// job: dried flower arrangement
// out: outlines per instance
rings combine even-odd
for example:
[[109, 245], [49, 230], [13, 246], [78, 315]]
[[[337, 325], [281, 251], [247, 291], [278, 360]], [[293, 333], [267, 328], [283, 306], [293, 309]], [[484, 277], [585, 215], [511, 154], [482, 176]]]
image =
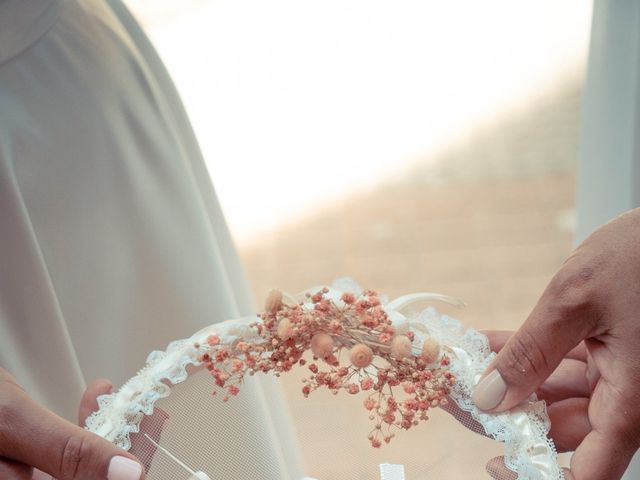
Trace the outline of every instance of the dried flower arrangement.
[[[368, 438], [372, 446], [377, 448], [394, 437], [393, 429], [408, 429], [428, 419], [428, 409], [445, 404], [450, 390], [456, 379], [448, 369], [449, 359], [441, 350], [439, 342], [429, 337], [415, 346], [415, 335], [409, 330], [398, 333], [384, 308], [377, 292], [369, 290], [359, 294], [345, 293], [337, 300], [328, 296], [329, 290], [325, 288], [313, 294], [307, 294], [302, 302], [285, 302], [282, 293], [276, 290], [269, 294], [260, 322], [253, 323], [260, 340], [253, 342], [239, 340], [225, 345], [217, 335], [208, 336], [207, 345], [195, 345], [203, 351], [200, 359], [211, 374], [217, 387], [226, 389], [225, 401], [237, 394], [246, 374], [252, 375], [258, 372], [273, 372], [277, 376], [292, 369], [295, 365], [306, 366], [311, 374], [303, 380], [302, 393], [307, 396], [317, 389], [326, 388], [336, 395], [341, 389], [351, 394], [366, 393], [363, 404], [374, 424]], [[310, 349], [314, 360], [308, 364], [302, 355]], [[350, 362], [341, 362], [344, 353]]]

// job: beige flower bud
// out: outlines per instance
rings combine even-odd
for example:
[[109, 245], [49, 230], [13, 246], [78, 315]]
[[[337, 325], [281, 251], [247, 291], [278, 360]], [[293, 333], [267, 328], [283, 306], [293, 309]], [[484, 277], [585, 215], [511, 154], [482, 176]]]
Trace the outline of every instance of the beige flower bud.
[[271, 290], [267, 296], [265, 304], [265, 312], [273, 314], [280, 310], [282, 306], [282, 300], [283, 296], [281, 291], [275, 289]]
[[435, 362], [439, 358], [440, 352], [440, 344], [436, 340], [431, 337], [427, 337], [424, 342], [422, 349], [422, 356], [426, 362], [431, 363]]
[[391, 346], [391, 352], [395, 357], [400, 359], [405, 358], [411, 356], [412, 344], [411, 340], [407, 336], [403, 335], [397, 335], [392, 339]]
[[284, 340], [288, 339], [291, 335], [291, 323], [289, 319], [285, 318], [281, 320], [280, 321], [277, 326], [277, 336]]
[[331, 336], [326, 333], [317, 333], [312, 337], [311, 342], [311, 348], [313, 355], [319, 358], [325, 358], [329, 356], [333, 353], [333, 340]]
[[373, 352], [370, 347], [364, 344], [358, 344], [351, 348], [350, 353], [350, 359], [353, 366], [357, 368], [364, 368], [370, 365], [373, 359]]

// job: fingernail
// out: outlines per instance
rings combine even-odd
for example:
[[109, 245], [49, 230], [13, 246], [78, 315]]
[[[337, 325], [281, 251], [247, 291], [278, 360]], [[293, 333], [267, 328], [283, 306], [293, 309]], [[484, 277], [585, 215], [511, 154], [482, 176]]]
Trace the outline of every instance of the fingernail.
[[476, 406], [482, 410], [491, 410], [500, 404], [506, 395], [507, 385], [497, 369], [495, 369], [482, 380], [476, 387], [473, 394], [473, 399]]
[[34, 469], [32, 480], [53, 480], [51, 476], [51, 475], [45, 473], [37, 469]]
[[114, 456], [110, 462], [108, 472], [107, 480], [139, 480], [142, 473], [142, 467], [138, 462], [122, 456]]

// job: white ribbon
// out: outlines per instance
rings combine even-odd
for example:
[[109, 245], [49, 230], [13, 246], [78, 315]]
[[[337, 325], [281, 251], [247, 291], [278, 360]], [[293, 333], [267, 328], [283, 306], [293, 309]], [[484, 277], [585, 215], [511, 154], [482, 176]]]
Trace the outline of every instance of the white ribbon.
[[405, 480], [405, 473], [403, 465], [385, 463], [380, 465], [380, 476], [381, 480]]
[[[384, 463], [379, 465], [380, 471], [380, 480], [405, 480], [405, 474], [404, 465]], [[318, 480], [313, 478], [309, 477], [305, 477], [300, 480]]]

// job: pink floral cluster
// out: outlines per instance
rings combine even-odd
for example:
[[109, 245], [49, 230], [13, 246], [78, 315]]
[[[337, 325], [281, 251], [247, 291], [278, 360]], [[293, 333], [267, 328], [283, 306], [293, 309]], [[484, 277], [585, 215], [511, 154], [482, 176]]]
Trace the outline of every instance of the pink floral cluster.
[[[430, 337], [414, 347], [415, 340], [413, 332], [397, 333], [376, 292], [366, 291], [358, 296], [352, 293], [343, 293], [339, 301], [330, 299], [326, 288], [314, 294], [308, 294], [304, 302], [288, 304], [284, 302], [282, 293], [276, 290], [269, 294], [261, 321], [252, 325], [262, 339], [256, 342], [237, 341], [229, 345], [222, 344], [219, 337], [213, 335], [208, 338], [201, 360], [211, 374], [217, 386], [226, 389], [225, 401], [238, 394], [244, 376], [262, 372], [273, 372], [278, 376], [298, 365], [307, 366], [311, 375], [303, 380], [302, 393], [307, 396], [317, 389], [326, 388], [335, 395], [342, 389], [350, 394], [367, 393], [363, 403], [374, 425], [368, 437], [373, 447], [377, 448], [394, 437], [393, 429], [408, 429], [428, 419], [428, 410], [446, 403], [448, 394], [456, 378], [447, 368], [449, 358], [442, 354], [439, 343]], [[302, 355], [310, 350], [314, 360], [308, 364]]]

